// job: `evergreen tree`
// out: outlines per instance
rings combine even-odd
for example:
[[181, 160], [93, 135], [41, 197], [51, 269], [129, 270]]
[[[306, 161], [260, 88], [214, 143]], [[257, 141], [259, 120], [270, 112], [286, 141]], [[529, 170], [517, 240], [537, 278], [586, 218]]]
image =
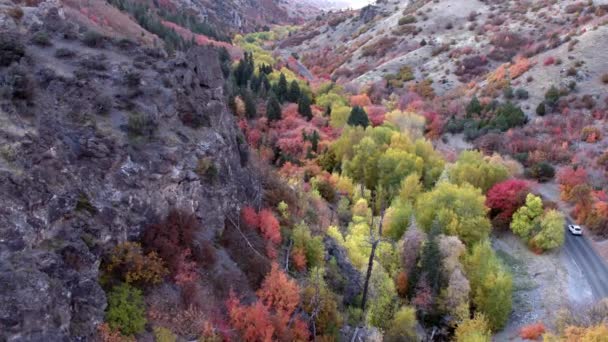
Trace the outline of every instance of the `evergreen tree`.
[[243, 99], [245, 106], [245, 111], [247, 118], [252, 119], [256, 117], [257, 115], [257, 111], [255, 102], [251, 93], [251, 92], [246, 89], [245, 89], [242, 94]]
[[349, 126], [363, 126], [365, 129], [369, 124], [369, 120], [367, 114], [363, 108], [359, 106], [356, 106], [352, 108], [350, 115], [347, 122]]
[[288, 92], [288, 86], [287, 81], [285, 75], [281, 72], [276, 91], [276, 93], [278, 100], [282, 103], [286, 100]]
[[434, 295], [436, 295], [440, 289], [441, 271], [441, 255], [437, 239], [437, 237], [441, 231], [438, 220], [435, 220], [428, 236], [428, 240], [424, 245], [421, 255], [421, 262], [420, 260], [421, 272], [426, 273], [426, 278], [431, 288]]
[[305, 94], [301, 94], [301, 95], [298, 102], [298, 113], [304, 117], [308, 120], [312, 119], [313, 116], [311, 108], [310, 101], [309, 97]]
[[293, 80], [290, 85], [289, 91], [287, 95], [287, 99], [288, 101], [293, 103], [297, 103], [301, 96], [301, 91], [298, 82], [295, 80]]
[[276, 95], [273, 93], [271, 93], [268, 101], [267, 104], [266, 114], [269, 121], [276, 121], [281, 119], [281, 107]]
[[253, 54], [245, 52], [243, 59], [239, 62], [234, 72], [236, 82], [239, 87], [247, 86], [248, 82], [253, 74], [254, 68]]
[[250, 82], [249, 86], [252, 92], [257, 94], [259, 92], [260, 84], [261, 86], [261, 81], [260, 77], [259, 77], [254, 74], [251, 78], [251, 82]]
[[320, 138], [320, 136], [317, 130], [314, 130], [309, 139], [310, 140], [312, 149], [315, 153], [318, 152], [318, 145]]
[[477, 97], [475, 95], [471, 100], [469, 104], [467, 105], [466, 110], [467, 117], [471, 117], [474, 114], [480, 114], [483, 108], [482, 107]]
[[328, 117], [330, 117], [332, 112], [332, 109], [330, 105], [328, 105], [325, 110], [323, 116]]

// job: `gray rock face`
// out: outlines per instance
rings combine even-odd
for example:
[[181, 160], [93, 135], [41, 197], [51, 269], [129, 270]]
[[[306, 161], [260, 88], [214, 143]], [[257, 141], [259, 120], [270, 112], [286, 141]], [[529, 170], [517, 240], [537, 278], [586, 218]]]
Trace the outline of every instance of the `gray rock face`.
[[340, 274], [344, 279], [344, 289], [341, 291], [343, 295], [343, 302], [346, 306], [355, 303], [356, 298], [362, 291], [363, 286], [361, 274], [352, 264], [345, 250], [332, 238], [326, 236], [324, 239], [324, 243], [328, 257], [335, 259]]
[[[222, 229], [227, 213], [234, 211], [257, 186], [257, 179], [248, 168], [245, 147], [233, 118], [224, 105], [222, 73], [216, 52], [208, 48], [197, 48], [171, 59], [163, 58], [163, 53], [122, 42], [103, 41], [103, 48], [89, 48], [65, 32], [75, 32], [68, 24], [57, 22], [57, 11], [49, 11], [44, 26], [51, 39], [52, 47], [32, 46], [24, 37], [25, 56], [11, 66], [0, 66], [0, 217], [0, 341], [89, 341], [95, 333], [97, 325], [103, 321], [107, 298], [97, 281], [101, 255], [115, 243], [140, 236], [143, 228], [161, 218], [174, 206], [192, 211], [200, 218], [206, 234], [215, 234]], [[211, 180], [198, 175], [197, 168], [200, 158], [212, 159], [218, 176]], [[73, 55], [56, 52], [61, 49], [73, 51]], [[18, 93], [13, 89], [17, 83], [22, 88]]]

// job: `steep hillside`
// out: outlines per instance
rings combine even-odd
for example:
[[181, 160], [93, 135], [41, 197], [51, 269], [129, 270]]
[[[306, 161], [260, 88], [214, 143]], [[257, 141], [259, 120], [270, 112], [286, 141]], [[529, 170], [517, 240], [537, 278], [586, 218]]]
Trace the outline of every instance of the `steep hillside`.
[[[259, 185], [255, 171], [248, 166], [247, 149], [224, 102], [223, 87], [224, 81], [217, 53], [209, 48], [197, 48], [169, 59], [162, 50], [141, 47], [127, 40], [109, 39], [68, 22], [56, 8], [50, 7], [40, 19], [40, 25], [22, 26], [0, 33], [0, 87], [1, 91], [0, 128], [0, 186], [2, 193], [0, 244], [0, 339], [29, 341], [92, 340], [105, 315], [106, 297], [98, 281], [102, 257], [117, 243], [139, 237], [146, 226], [163, 220], [172, 207], [192, 214], [201, 222], [191, 246], [207, 246], [224, 227], [226, 218], [254, 193]], [[218, 276], [226, 272], [243, 275], [226, 252], [218, 251], [216, 270], [209, 272]], [[164, 288], [165, 296], [176, 291]]]

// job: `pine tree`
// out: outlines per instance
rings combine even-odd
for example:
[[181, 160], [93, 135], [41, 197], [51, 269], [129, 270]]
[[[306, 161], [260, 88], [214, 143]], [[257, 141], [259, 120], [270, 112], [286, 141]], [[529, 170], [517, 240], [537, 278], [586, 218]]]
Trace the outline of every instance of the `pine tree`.
[[475, 95], [471, 100], [469, 104], [467, 105], [466, 110], [467, 117], [471, 117], [474, 114], [480, 114], [482, 110], [482, 107], [477, 97]]
[[310, 104], [310, 100], [308, 96], [305, 94], [301, 94], [301, 95], [298, 102], [298, 113], [304, 117], [308, 120], [312, 119], [313, 116]]
[[266, 114], [269, 121], [276, 121], [281, 119], [281, 107], [276, 95], [272, 92], [267, 103], [267, 105]]
[[441, 231], [438, 220], [435, 220], [428, 237], [428, 241], [424, 245], [421, 255], [421, 272], [425, 273], [428, 283], [431, 288], [433, 295], [437, 294], [440, 288], [441, 268], [441, 255], [437, 241], [437, 237]]
[[365, 129], [369, 124], [369, 120], [367, 114], [363, 108], [359, 106], [356, 106], [352, 108], [350, 115], [347, 122], [349, 126], [363, 126]]
[[288, 91], [288, 86], [287, 81], [285, 75], [281, 72], [277, 87], [276, 94], [278, 99], [281, 103], [285, 101], [287, 97]]
[[310, 140], [312, 149], [315, 153], [318, 152], [318, 145], [320, 138], [319, 134], [317, 130], [314, 130], [309, 139]]
[[251, 93], [251, 92], [246, 89], [245, 88], [242, 95], [245, 106], [245, 111], [247, 118], [252, 119], [256, 117], [257, 115], [257, 111], [255, 102]]
[[287, 95], [287, 99], [288, 101], [293, 103], [297, 103], [301, 96], [301, 91], [298, 82], [295, 80], [293, 80], [290, 85], [289, 91]]

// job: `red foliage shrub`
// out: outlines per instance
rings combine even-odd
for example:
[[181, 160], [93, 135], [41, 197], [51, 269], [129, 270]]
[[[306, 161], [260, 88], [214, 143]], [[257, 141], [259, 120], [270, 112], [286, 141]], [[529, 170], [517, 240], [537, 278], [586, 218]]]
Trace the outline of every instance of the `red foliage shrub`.
[[259, 228], [263, 236], [268, 240], [278, 245], [281, 241], [281, 237], [280, 226], [279, 221], [275, 217], [273, 213], [268, 209], [262, 209], [259, 213], [259, 219], [260, 223]]
[[275, 330], [271, 320], [270, 314], [266, 306], [265, 306], [259, 301], [250, 306], [243, 306], [233, 293], [231, 293], [230, 298], [226, 304], [231, 324], [235, 329], [239, 331], [244, 341], [272, 341]]
[[543, 323], [539, 322], [522, 327], [519, 334], [522, 339], [534, 340], [538, 340], [546, 331], [545, 327]]
[[543, 64], [546, 66], [553, 65], [555, 62], [555, 58], [551, 56], [549, 57], [548, 57], [544, 60]]
[[175, 283], [179, 285], [184, 285], [188, 283], [192, 283], [196, 281], [198, 277], [197, 268], [196, 262], [192, 261], [192, 254], [190, 249], [186, 249], [178, 253], [177, 262], [178, 266], [174, 276]]
[[251, 207], [250, 206], [246, 206], [242, 208], [241, 213], [241, 218], [245, 225], [249, 228], [254, 229], [258, 228], [260, 224], [260, 220], [258, 215], [255, 210]]
[[494, 217], [499, 216], [509, 222], [515, 211], [525, 204], [525, 197], [530, 191], [530, 183], [522, 180], [511, 179], [496, 184], [491, 188], [489, 190], [486, 197], [486, 204], [491, 210], [490, 216]]
[[570, 200], [572, 195], [571, 192], [576, 186], [582, 184], [587, 183], [587, 172], [583, 167], [579, 167], [575, 169], [569, 166], [561, 169], [557, 174], [557, 180], [560, 185], [561, 193], [563, 200]]
[[280, 270], [278, 264], [272, 263], [271, 270], [264, 280], [261, 287], [257, 292], [257, 294], [261, 301], [269, 308], [277, 312], [281, 312], [290, 315], [295, 309], [299, 303], [300, 298], [299, 293], [299, 288], [295, 281], [289, 278], [284, 272]]
[[173, 209], [169, 213], [165, 220], [161, 223], [150, 225], [146, 230], [142, 239], [144, 247], [149, 251], [156, 251], [161, 258], [166, 262], [171, 273], [175, 276], [180, 266], [181, 261], [179, 252], [188, 249], [192, 249], [194, 238], [194, 233], [200, 229], [200, 223], [193, 213], [189, 213], [184, 211]]

